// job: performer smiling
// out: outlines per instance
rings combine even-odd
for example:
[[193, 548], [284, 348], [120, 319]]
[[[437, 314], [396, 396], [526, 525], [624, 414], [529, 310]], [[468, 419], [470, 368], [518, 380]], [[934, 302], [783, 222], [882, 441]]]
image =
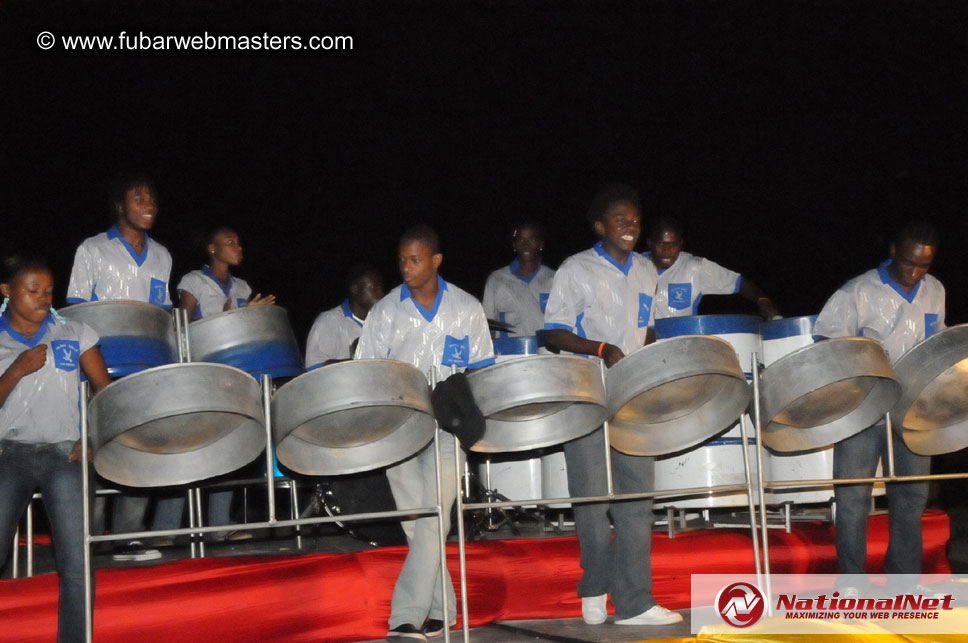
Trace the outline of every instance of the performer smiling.
[[[594, 247], [568, 258], [556, 272], [545, 315], [548, 343], [562, 350], [601, 357], [609, 368], [629, 353], [651, 341], [652, 305], [658, 278], [654, 264], [634, 250], [641, 231], [640, 201], [637, 192], [625, 184], [612, 184], [600, 191], [593, 200], [588, 215], [600, 240]], [[578, 584], [578, 593], [582, 598], [582, 616], [587, 624], [601, 624], [607, 619], [606, 598], [610, 593], [615, 607], [616, 625], [660, 625], [680, 622], [682, 616], [657, 604], [652, 594], [651, 555], [652, 499], [575, 504], [574, 513], [581, 553], [582, 576]], [[607, 493], [604, 432], [600, 429], [564, 445], [570, 496], [598, 496]], [[645, 492], [654, 489], [654, 458], [626, 455], [612, 448], [611, 455], [615, 493]], [[609, 515], [615, 528], [614, 541], [609, 525]]]

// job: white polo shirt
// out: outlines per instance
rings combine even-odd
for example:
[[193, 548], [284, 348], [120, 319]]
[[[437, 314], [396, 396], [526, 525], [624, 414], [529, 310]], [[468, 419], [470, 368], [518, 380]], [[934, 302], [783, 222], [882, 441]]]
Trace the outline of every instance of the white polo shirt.
[[513, 327], [510, 332], [500, 331], [499, 337], [515, 336], [531, 336], [544, 327], [544, 312], [550, 292], [555, 271], [541, 264], [536, 272], [526, 277], [521, 275], [518, 261], [514, 260], [510, 265], [494, 271], [488, 277], [485, 286], [482, 304], [484, 311], [488, 318], [504, 322]]
[[320, 313], [315, 320], [308, 337], [305, 355], [305, 364], [307, 369], [315, 368], [330, 360], [345, 360], [351, 358], [350, 346], [360, 336], [364, 322], [353, 314], [348, 298], [341, 305]]
[[814, 326], [814, 337], [843, 337], [860, 336], [875, 339], [881, 343], [893, 362], [923, 339], [945, 328], [945, 290], [940, 281], [930, 275], [925, 275], [909, 294], [893, 280], [887, 270], [892, 260], [887, 260], [879, 266], [852, 279], [839, 288], [825, 304]]
[[613, 344], [627, 354], [645, 344], [647, 329], [653, 322], [653, 302], [658, 281], [658, 275], [654, 264], [642, 255], [632, 251], [624, 264], [619, 264], [607, 254], [600, 241], [594, 247], [567, 258], [556, 273], [545, 313], [545, 329], [566, 329], [581, 337]]
[[[654, 305], [654, 315], [656, 319], [694, 315], [698, 314], [699, 303], [704, 294], [725, 295], [738, 293], [743, 280], [739, 273], [729, 270], [705, 258], [695, 256], [683, 251], [679, 255], [673, 265], [664, 270], [658, 271], [659, 279]], [[651, 261], [651, 253], [642, 254]]]
[[229, 304], [228, 309], [245, 307], [251, 294], [251, 287], [242, 279], [230, 275], [228, 284], [220, 281], [207, 265], [200, 269], [192, 271], [183, 276], [176, 288], [178, 293], [186, 292], [192, 295], [198, 302], [194, 313], [193, 320], [209, 317], [225, 310], [226, 300]]
[[163, 246], [146, 236], [144, 249], [140, 254], [120, 235], [117, 226], [112, 226], [107, 232], [85, 239], [77, 249], [68, 287], [67, 300], [68, 304], [102, 300], [135, 300], [170, 308], [172, 304], [168, 287], [172, 263], [171, 256]]
[[390, 359], [411, 363], [423, 372], [430, 382], [443, 380], [455, 372], [483, 367], [494, 363], [493, 347], [484, 312], [478, 300], [458, 287], [448, 283], [438, 276], [438, 293], [432, 309], [427, 310], [415, 300], [406, 284], [397, 286], [371, 309], [364, 324], [355, 356], [359, 359], [375, 358]]
[[5, 372], [22, 352], [41, 344], [47, 344], [47, 360], [41, 368], [21, 379], [0, 408], [0, 439], [31, 443], [52, 443], [80, 439], [79, 395], [80, 357], [99, 342], [99, 337], [93, 329], [83, 323], [70, 320], [60, 324], [49, 314], [41, 328], [33, 338], [28, 340], [10, 327], [7, 314], [0, 317], [0, 372]]

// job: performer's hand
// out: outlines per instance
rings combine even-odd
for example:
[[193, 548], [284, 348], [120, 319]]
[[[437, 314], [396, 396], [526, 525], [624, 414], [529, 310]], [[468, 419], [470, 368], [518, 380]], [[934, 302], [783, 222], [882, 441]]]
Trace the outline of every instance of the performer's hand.
[[[82, 457], [81, 448], [81, 441], [77, 440], [73, 445], [70, 453], [68, 457], [68, 462], [80, 461]], [[88, 449], [88, 454], [89, 462], [93, 457], [93, 452], [89, 444]]]
[[780, 317], [778, 310], [771, 300], [765, 297], [761, 297], [757, 302], [757, 307], [760, 314], [765, 320], [772, 320]]
[[602, 348], [602, 357], [605, 362], [607, 368], [611, 367], [625, 357], [624, 352], [615, 345], [607, 344]]
[[252, 298], [248, 302], [247, 306], [268, 305], [273, 305], [275, 302], [275, 295], [268, 295], [264, 297], [259, 293]]
[[46, 362], [47, 356], [47, 344], [40, 344], [19, 354], [10, 367], [21, 378], [26, 376], [42, 368]]

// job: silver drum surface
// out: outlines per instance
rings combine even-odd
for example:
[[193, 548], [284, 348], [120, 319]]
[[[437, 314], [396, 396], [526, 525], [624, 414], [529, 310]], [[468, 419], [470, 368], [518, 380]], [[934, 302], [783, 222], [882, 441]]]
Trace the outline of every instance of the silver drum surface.
[[94, 397], [89, 406], [89, 421], [95, 453], [94, 466], [98, 473], [111, 481], [135, 487], [152, 487], [189, 483], [231, 472], [253, 461], [265, 448], [265, 420], [262, 408], [260, 386], [250, 375], [232, 367], [214, 364], [174, 364], [146, 370], [115, 381]]
[[848, 337], [828, 339], [799, 349], [779, 359], [763, 371], [760, 385], [762, 438], [766, 446], [781, 452], [807, 451], [828, 446], [851, 436], [872, 425], [885, 415], [899, 397], [901, 389], [886, 353], [878, 342], [868, 338]]
[[397, 463], [416, 453], [433, 439], [435, 427], [428, 382], [422, 373], [412, 365], [394, 360], [354, 360], [330, 365], [306, 373], [283, 385], [275, 394], [272, 401], [273, 438], [279, 463], [297, 472], [309, 475], [340, 475], [361, 472]]
[[679, 336], [638, 349], [607, 371], [606, 382], [610, 420], [610, 441], [614, 448], [631, 455], [657, 456], [683, 450], [707, 440], [735, 423], [749, 403], [751, 392], [733, 346], [721, 339], [707, 336]]
[[173, 320], [169, 311], [156, 305], [138, 301], [118, 300], [78, 303], [58, 311], [65, 318], [85, 323], [96, 331], [100, 338], [100, 348], [110, 374], [114, 377], [124, 376], [149, 368], [177, 362], [177, 348]]
[[555, 445], [586, 435], [602, 424], [606, 418], [606, 397], [598, 360], [574, 356], [538, 355], [511, 359], [468, 373], [468, 382], [474, 397], [486, 420], [485, 434], [470, 450], [479, 452], [522, 451]]
[[215, 362], [233, 366], [256, 376], [267, 374], [274, 378], [288, 377], [300, 374], [304, 371], [300, 350], [290, 324], [287, 310], [278, 306], [253, 306], [230, 310], [192, 322], [188, 328], [192, 362]]
[[921, 455], [936, 455], [956, 451], [968, 446], [968, 325], [960, 325], [943, 330], [920, 342], [895, 362], [894, 369], [902, 387], [902, 394], [891, 412], [893, 430], [902, 436], [908, 448]]

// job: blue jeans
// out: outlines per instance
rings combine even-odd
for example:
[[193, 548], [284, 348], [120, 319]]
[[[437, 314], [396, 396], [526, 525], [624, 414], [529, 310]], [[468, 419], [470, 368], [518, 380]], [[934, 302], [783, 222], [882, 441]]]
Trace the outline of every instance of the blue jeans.
[[[922, 515], [926, 507], [929, 485], [927, 481], [886, 483], [889, 520], [889, 543], [885, 559], [884, 574], [920, 574], [922, 557]], [[835, 519], [837, 553], [841, 574], [864, 574], [867, 555], [867, 527], [873, 484], [835, 485], [836, 514]], [[887, 445], [885, 423], [878, 423], [834, 445], [834, 479], [873, 477], [879, 460], [883, 458], [885, 475], [887, 471]], [[930, 473], [930, 457], [917, 455], [910, 451], [898, 435], [892, 434], [896, 475], [926, 475]]]
[[[11, 541], [20, 518], [35, 491], [41, 492], [51, 527], [56, 568], [59, 575], [58, 642], [85, 641], [84, 591], [84, 556], [85, 538], [83, 524], [82, 470], [80, 462], [68, 463], [68, 456], [73, 445], [71, 441], [33, 444], [4, 440], [0, 444], [0, 542], [7, 543]], [[91, 582], [92, 599], [94, 591], [94, 577], [92, 573]]]
[[[652, 499], [573, 504], [573, 508], [581, 555], [582, 576], [578, 584], [578, 596], [588, 597], [611, 593], [616, 619], [632, 618], [653, 607], [656, 602], [651, 592], [652, 582], [651, 571]], [[586, 436], [564, 444], [569, 492], [572, 497], [606, 495], [607, 489], [604, 431], [599, 429]], [[614, 491], [618, 494], [650, 491], [654, 489], [654, 458], [628, 455], [611, 449]], [[611, 532], [610, 521], [614, 526], [614, 540]]]
[[[172, 529], [176, 529], [182, 526], [182, 518], [186, 502], [187, 491], [183, 490], [174, 496], [158, 497], [151, 529], [157, 531]], [[205, 526], [224, 525], [231, 524], [230, 512], [234, 491], [229, 489], [211, 491], [208, 495], [207, 522]]]

